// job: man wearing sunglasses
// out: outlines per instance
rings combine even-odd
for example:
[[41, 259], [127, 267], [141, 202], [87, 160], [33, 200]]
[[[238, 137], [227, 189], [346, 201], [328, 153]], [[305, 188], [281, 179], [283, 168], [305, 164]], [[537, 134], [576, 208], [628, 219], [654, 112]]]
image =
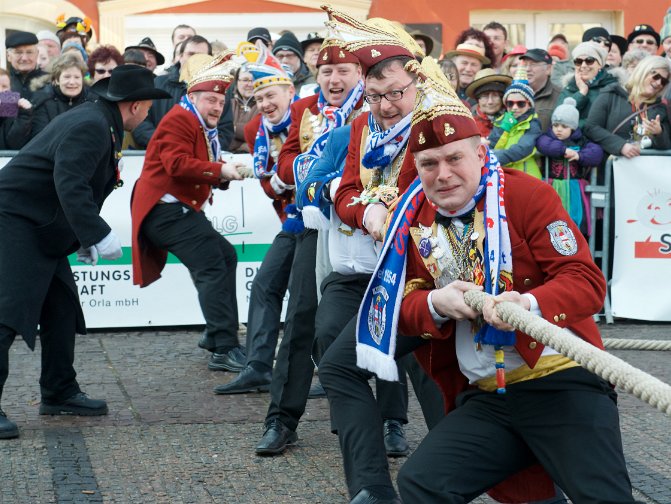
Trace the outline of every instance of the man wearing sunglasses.
[[657, 55], [660, 43], [660, 35], [649, 24], [640, 24], [635, 26], [632, 32], [626, 37], [629, 44], [628, 50], [636, 49], [640, 49], [645, 51], [652, 55]]

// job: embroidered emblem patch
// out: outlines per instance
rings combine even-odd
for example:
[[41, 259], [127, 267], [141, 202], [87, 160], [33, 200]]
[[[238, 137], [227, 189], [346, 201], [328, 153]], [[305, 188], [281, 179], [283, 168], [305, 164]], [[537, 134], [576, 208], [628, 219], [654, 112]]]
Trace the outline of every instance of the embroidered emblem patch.
[[372, 49], [371, 52], [371, 57], [375, 58], [381, 56], [381, 53], [378, 51], [374, 49]]
[[454, 133], [455, 133], [455, 129], [448, 123], [445, 123], [444, 126], [444, 134], [445, 136], [449, 136]]
[[338, 55], [340, 59], [344, 59], [345, 57], [345, 55], [343, 51], [341, 50]]
[[220, 91], [220, 87], [218, 84], [214, 86], [213, 90], [214, 92], [218, 92]]
[[426, 143], [426, 139], [423, 133], [424, 132], [420, 132], [418, 138], [418, 142], [420, 145]]
[[324, 61], [328, 60], [328, 53], [325, 52], [323, 55], [322, 60], [323, 58], [323, 62]]
[[308, 201], [313, 202], [315, 198], [317, 182], [313, 182], [308, 186], [307, 193]]
[[377, 286], [372, 290], [373, 302], [371, 304], [367, 318], [367, 323], [369, 331], [375, 342], [379, 345], [385, 330], [386, 320], [386, 305], [389, 298], [389, 295], [384, 286]]
[[551, 242], [556, 251], [565, 256], [575, 255], [578, 250], [577, 242], [573, 232], [565, 221], [557, 220], [546, 227], [550, 235]]

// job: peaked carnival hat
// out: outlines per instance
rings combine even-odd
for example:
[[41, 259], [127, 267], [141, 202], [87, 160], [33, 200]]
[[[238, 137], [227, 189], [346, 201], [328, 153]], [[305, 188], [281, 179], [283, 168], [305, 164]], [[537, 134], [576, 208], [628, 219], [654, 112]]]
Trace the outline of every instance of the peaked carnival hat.
[[187, 85], [187, 92], [206, 91], [214, 92], [224, 94], [234, 78], [235, 73], [240, 66], [240, 62], [236, 59], [234, 59], [235, 53], [229, 50], [225, 50], [213, 57], [211, 61], [206, 63], [194, 72]]
[[333, 38], [342, 41], [341, 46], [356, 56], [362, 67], [364, 75], [376, 64], [386, 59], [398, 56], [406, 56], [414, 59], [414, 55], [422, 52], [414, 38], [406, 32], [402, 25], [382, 18], [372, 18], [364, 22], [359, 21], [342, 12], [336, 10], [329, 6], [321, 6], [329, 14], [329, 19], [325, 24], [329, 29]]
[[246, 71], [252, 74], [253, 79], [254, 91], [275, 85], [293, 85], [292, 75], [287, 66], [282, 65], [276, 57], [272, 55], [262, 41], [258, 40], [253, 44], [249, 42], [241, 42], [236, 49], [236, 53], [243, 63], [242, 68]]
[[410, 136], [408, 142], [408, 148], [410, 152], [417, 152], [467, 138], [480, 135], [479, 130], [469, 110], [455, 92], [435, 59], [431, 57], [425, 57], [421, 64], [416, 61], [409, 61], [405, 67], [406, 71], [416, 74], [418, 78], [416, 99], [412, 118]]

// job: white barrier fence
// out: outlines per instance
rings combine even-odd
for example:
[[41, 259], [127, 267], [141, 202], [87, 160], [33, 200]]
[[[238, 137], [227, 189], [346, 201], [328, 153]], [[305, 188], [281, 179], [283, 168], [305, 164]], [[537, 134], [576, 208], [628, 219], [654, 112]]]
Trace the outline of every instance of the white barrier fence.
[[[119, 237], [123, 246], [123, 257], [115, 261], [101, 261], [94, 267], [76, 262], [74, 255], [70, 258], [87, 324], [91, 328], [170, 326], [203, 324], [204, 320], [197, 300], [197, 294], [187, 269], [171, 254], [161, 279], [143, 289], [132, 284], [130, 201], [131, 191], [141, 171], [144, 156], [127, 155], [123, 159], [123, 187], [113, 191], [104, 204], [101, 215]], [[263, 192], [257, 179], [246, 179], [240, 182], [232, 182], [228, 191], [214, 191], [214, 202], [204, 210], [213, 226], [235, 246], [238, 256], [237, 283], [237, 296], [240, 321], [246, 322], [251, 284], [265, 254], [281, 225], [270, 200]], [[235, 155], [234, 159], [251, 165], [251, 155]], [[12, 158], [0, 157], [0, 169]]]
[[636, 157], [632, 159], [616, 158], [613, 164], [614, 183], [615, 227], [613, 269], [611, 288], [611, 309], [614, 316], [641, 320], [662, 321], [671, 321], [671, 156], [653, 156]]

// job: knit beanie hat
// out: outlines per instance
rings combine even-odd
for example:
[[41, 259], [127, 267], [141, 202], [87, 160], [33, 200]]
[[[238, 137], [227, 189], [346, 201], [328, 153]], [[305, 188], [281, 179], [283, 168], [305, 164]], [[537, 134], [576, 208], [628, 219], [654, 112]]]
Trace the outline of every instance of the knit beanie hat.
[[58, 44], [59, 48], [61, 46], [61, 42], [57, 35], [54, 33], [50, 31], [46, 30], [42, 30], [42, 31], [37, 32], [36, 36], [37, 36], [38, 41], [46, 40], [50, 40]]
[[504, 103], [510, 94], [516, 93], [520, 94], [529, 101], [531, 107], [534, 107], [534, 92], [530, 86], [528, 80], [526, 67], [520, 65], [516, 72], [512, 83], [506, 90], [503, 96]]
[[551, 118], [552, 125], [558, 123], [566, 126], [575, 131], [579, 125], [579, 112], [576, 107], [577, 103], [573, 97], [566, 97], [561, 105], [557, 106], [553, 112]]
[[590, 41], [587, 42], [583, 42], [579, 44], [573, 49], [572, 54], [573, 59], [581, 57], [590, 57], [595, 58], [602, 68], [604, 66], [607, 56], [607, 52], [602, 46], [597, 43]]
[[560, 61], [564, 61], [568, 59], [568, 50], [563, 44], [559, 43], [553, 43], [548, 46], [547, 51], [550, 56], [556, 56]]
[[88, 54], [85, 49], [81, 43], [79, 38], [70, 38], [65, 41], [62, 46], [62, 53], [65, 53], [67, 49], [72, 48], [76, 48], [81, 54], [85, 63], [88, 61]]
[[671, 6], [667, 11], [666, 15], [664, 16], [664, 20], [663, 25], [660, 31], [660, 38], [663, 42], [666, 38], [671, 37]]
[[294, 52], [299, 58], [303, 59], [303, 51], [302, 47], [300, 43], [296, 37], [292, 32], [288, 31], [277, 40], [274, 45], [272, 51], [274, 55], [281, 50]]

